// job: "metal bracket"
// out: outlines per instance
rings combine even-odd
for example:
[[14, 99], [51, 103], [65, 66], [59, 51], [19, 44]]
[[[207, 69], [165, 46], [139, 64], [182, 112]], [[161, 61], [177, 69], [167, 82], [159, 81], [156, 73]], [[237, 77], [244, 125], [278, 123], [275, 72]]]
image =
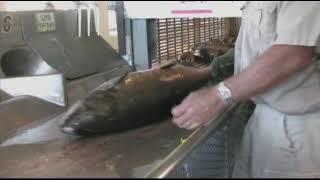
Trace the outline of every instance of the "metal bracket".
[[87, 34], [88, 38], [91, 34], [91, 30], [90, 28], [91, 22], [91, 10], [93, 10], [94, 14], [94, 21], [96, 32], [99, 37], [100, 33], [100, 14], [99, 7], [97, 3], [93, 1], [72, 1], [77, 5], [78, 13], [78, 36], [81, 37], [82, 13], [82, 7], [86, 8], [87, 12]]

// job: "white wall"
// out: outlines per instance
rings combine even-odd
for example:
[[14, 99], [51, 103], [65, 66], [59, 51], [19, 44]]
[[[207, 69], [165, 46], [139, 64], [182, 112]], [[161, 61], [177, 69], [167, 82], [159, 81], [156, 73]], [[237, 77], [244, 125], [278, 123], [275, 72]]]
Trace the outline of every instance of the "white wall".
[[116, 50], [118, 50], [118, 38], [116, 28], [115, 30], [113, 29], [117, 27], [116, 24], [116, 18], [114, 13], [110, 13], [107, 8], [107, 1], [97, 1], [99, 6], [100, 12], [100, 32], [102, 37]]
[[[195, 17], [239, 17], [243, 14], [240, 8], [245, 1], [235, 2], [237, 1], [125, 1], [124, 4], [126, 12], [127, 17], [134, 19], [135, 18], [172, 18]], [[179, 11], [179, 13], [176, 12]]]

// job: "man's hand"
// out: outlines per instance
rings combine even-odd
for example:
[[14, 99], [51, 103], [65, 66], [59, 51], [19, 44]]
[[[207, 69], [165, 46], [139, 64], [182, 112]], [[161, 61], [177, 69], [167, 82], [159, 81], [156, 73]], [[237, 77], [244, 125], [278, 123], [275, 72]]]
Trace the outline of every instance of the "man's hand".
[[173, 121], [178, 127], [183, 128], [190, 130], [195, 129], [203, 125], [208, 125], [211, 120], [227, 107], [227, 103], [221, 98], [217, 91], [216, 87], [211, 87], [209, 88], [204, 88], [197, 91], [193, 92], [183, 100], [183, 102], [178, 106], [172, 109]]
[[[274, 45], [263, 54], [257, 58], [256, 62], [249, 66], [244, 70], [236, 75], [231, 77], [224, 81], [227, 86], [232, 90], [232, 98], [236, 101], [242, 101], [257, 95], [258, 94], [265, 92], [291, 76], [307, 67], [313, 63], [312, 57], [313, 53], [313, 47], [309, 47], [289, 45]], [[182, 104], [172, 110], [173, 122], [181, 128], [192, 129], [196, 128], [202, 125], [207, 125], [209, 121], [219, 114], [227, 105], [222, 99], [214, 86], [210, 88], [204, 89], [191, 93], [182, 103]]]

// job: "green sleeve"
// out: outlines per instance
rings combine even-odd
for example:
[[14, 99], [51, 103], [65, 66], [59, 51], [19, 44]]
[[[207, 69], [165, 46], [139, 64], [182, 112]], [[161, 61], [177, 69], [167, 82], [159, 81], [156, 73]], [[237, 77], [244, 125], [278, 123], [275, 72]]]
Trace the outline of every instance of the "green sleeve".
[[211, 74], [213, 77], [215, 82], [219, 82], [223, 80], [232, 75], [233, 75], [234, 71], [234, 48], [232, 48], [226, 53], [213, 59], [212, 63], [210, 64]]

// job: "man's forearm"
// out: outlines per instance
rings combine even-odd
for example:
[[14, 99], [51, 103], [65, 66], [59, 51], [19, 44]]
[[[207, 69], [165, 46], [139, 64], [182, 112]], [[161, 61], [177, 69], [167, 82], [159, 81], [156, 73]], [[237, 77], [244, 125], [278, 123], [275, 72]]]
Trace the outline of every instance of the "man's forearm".
[[233, 99], [237, 101], [247, 99], [264, 92], [275, 86], [297, 72], [301, 71], [312, 63], [312, 53], [313, 49], [312, 47], [308, 47], [285, 45], [274, 45], [263, 54], [259, 56], [256, 62], [241, 72], [232, 77], [228, 78], [224, 83], [231, 89], [232, 93]]

